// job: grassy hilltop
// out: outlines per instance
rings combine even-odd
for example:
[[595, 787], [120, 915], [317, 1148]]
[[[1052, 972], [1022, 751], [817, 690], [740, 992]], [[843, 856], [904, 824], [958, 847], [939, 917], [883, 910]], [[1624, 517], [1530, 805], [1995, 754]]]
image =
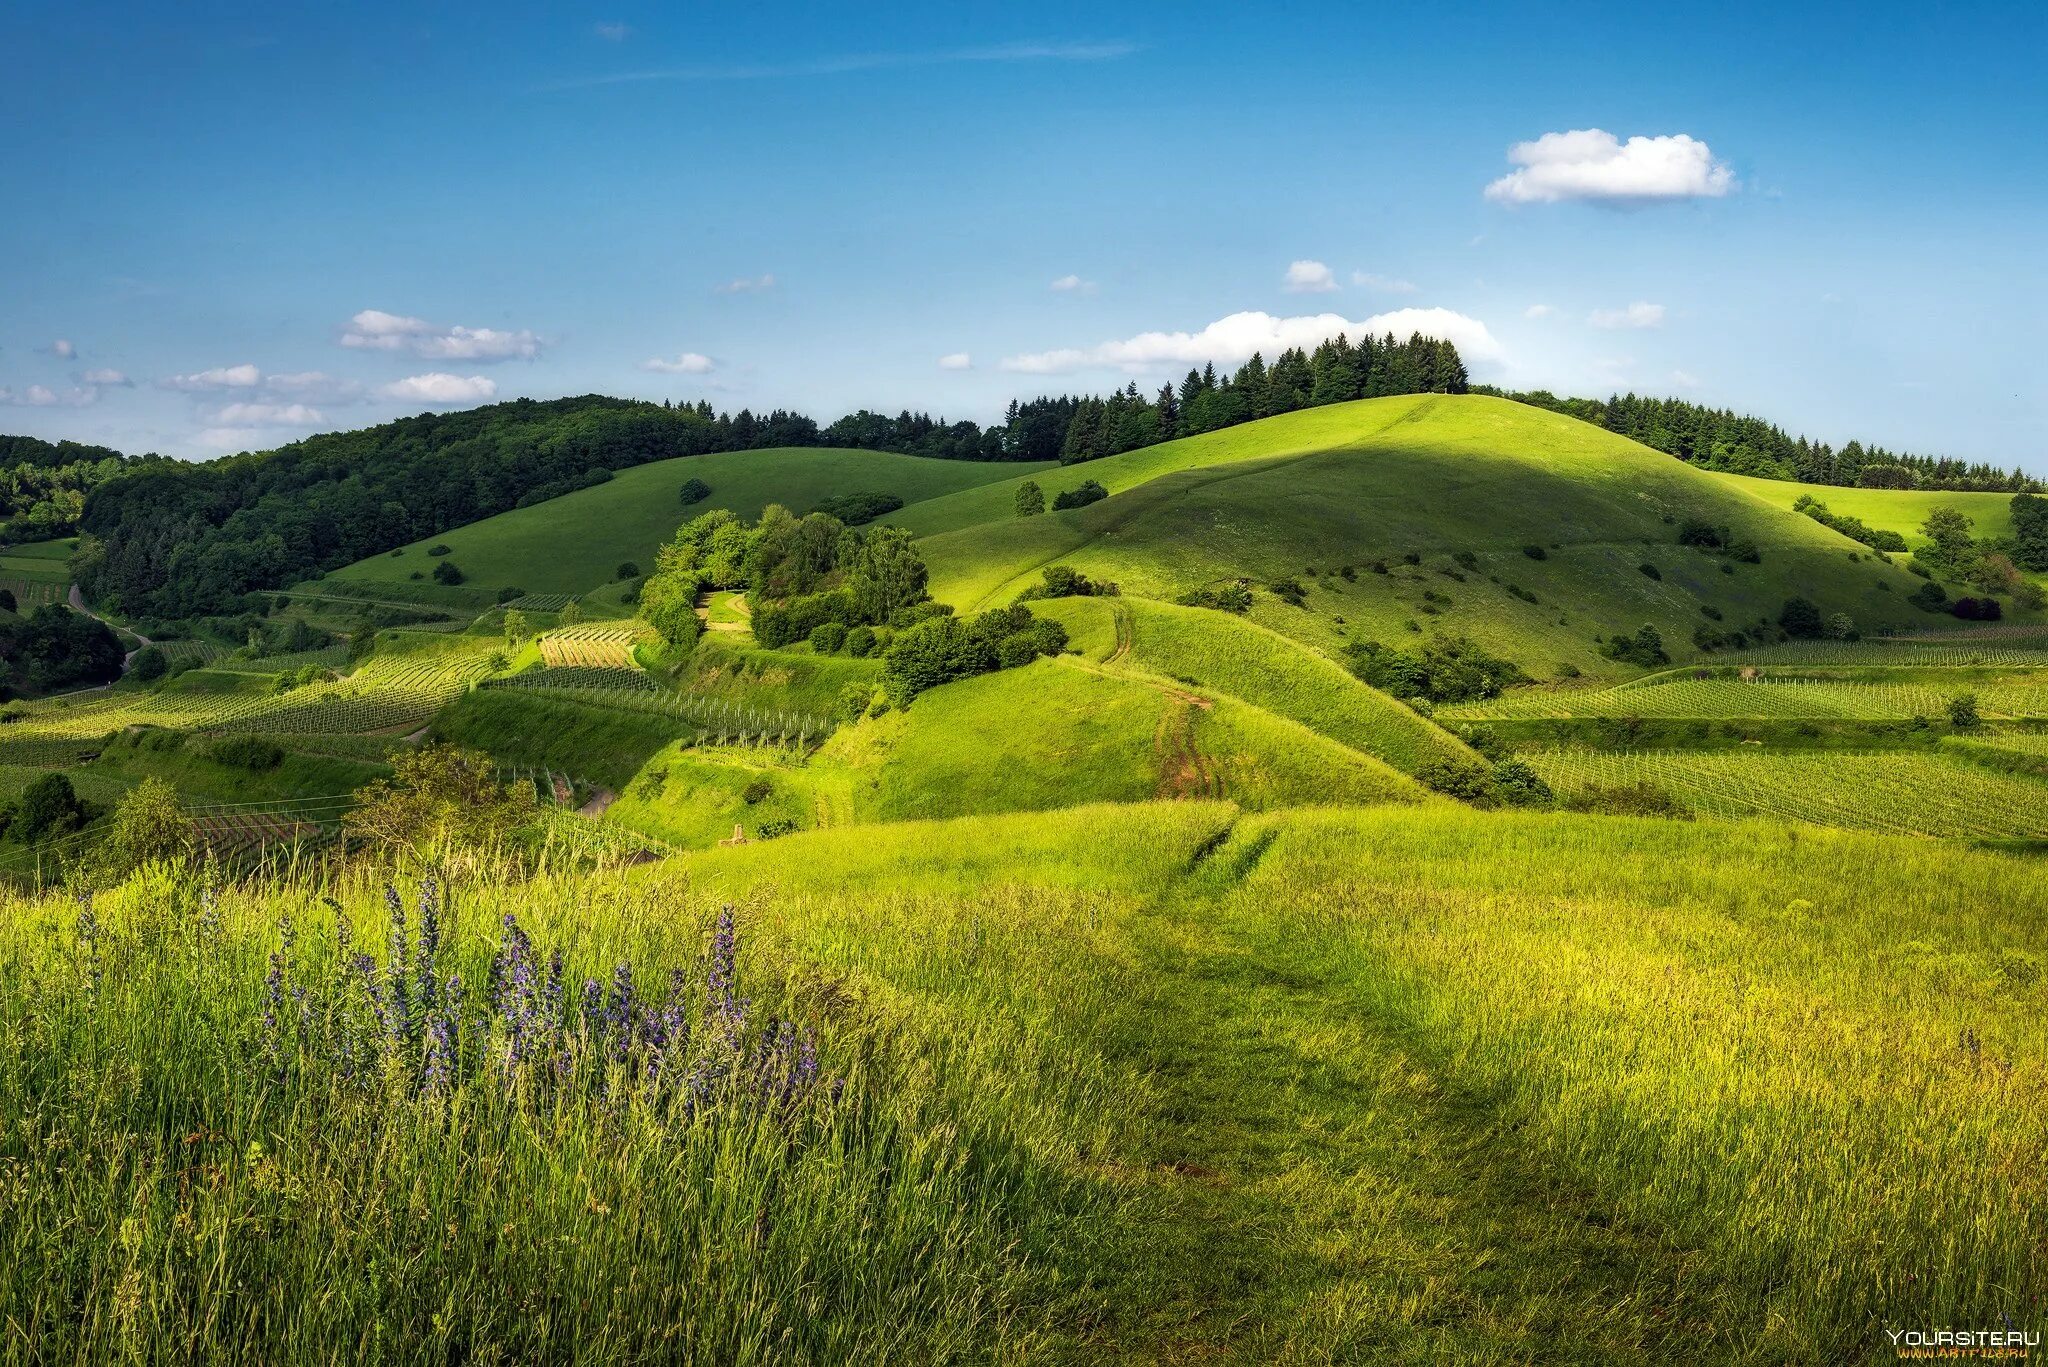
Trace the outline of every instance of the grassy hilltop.
[[[1102, 460], [1040, 478], [1048, 492], [1090, 477], [1103, 483], [1111, 497], [1080, 509], [1019, 521], [1010, 512], [1019, 476], [904, 510], [891, 519], [920, 533], [937, 594], [966, 609], [1005, 600], [1054, 559], [1156, 599], [1242, 575], [1264, 583], [1291, 577], [1310, 589], [1303, 609], [1260, 595], [1255, 620], [1324, 648], [1361, 635], [1396, 641], [1417, 627], [1460, 632], [1544, 675], [1563, 662], [1588, 672], [1608, 668], [1593, 639], [1651, 622], [1671, 644], [1686, 646], [1707, 605], [1736, 625], [1774, 617], [1784, 599], [1799, 593], [1870, 626], [1910, 623], [1916, 614], [1903, 600], [1919, 582], [1833, 531], [1732, 489], [1708, 474], [1589, 425], [1502, 399], [1407, 395], [1310, 410]], [[1689, 518], [1726, 528], [1761, 552], [1755, 565], [1678, 545], [1678, 530]]]

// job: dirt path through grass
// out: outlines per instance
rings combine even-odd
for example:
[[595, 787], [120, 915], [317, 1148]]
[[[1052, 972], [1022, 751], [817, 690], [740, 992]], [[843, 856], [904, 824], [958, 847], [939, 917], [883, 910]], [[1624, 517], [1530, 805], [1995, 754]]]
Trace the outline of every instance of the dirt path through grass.
[[[1530, 1163], [1507, 1126], [1478, 1099], [1458, 1094], [1432, 1064], [1407, 1047], [1400, 1024], [1367, 1014], [1360, 995], [1203, 899], [1177, 897], [1132, 924], [1134, 949], [1155, 986], [1131, 1018], [1156, 1023], [1132, 1033], [1129, 1065], [1145, 1073], [1160, 1098], [1131, 1179], [1158, 1209], [1142, 1223], [1119, 1300], [1130, 1316], [1104, 1336], [1092, 1335], [1079, 1356], [1138, 1362], [1585, 1362], [1730, 1359], [1712, 1328], [1681, 1323], [1679, 1288], [1700, 1271], [1648, 1231], [1625, 1229], [1589, 1194]], [[1212, 861], [1244, 855], [1227, 844]]]

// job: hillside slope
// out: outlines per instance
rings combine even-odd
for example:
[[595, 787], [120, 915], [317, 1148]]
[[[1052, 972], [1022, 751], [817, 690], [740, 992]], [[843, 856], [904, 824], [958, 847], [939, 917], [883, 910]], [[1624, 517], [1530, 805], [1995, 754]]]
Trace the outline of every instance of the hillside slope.
[[[1800, 594], [1868, 629], [1925, 622], [1904, 600], [1920, 581], [1811, 519], [1769, 506], [1682, 462], [1586, 424], [1508, 401], [1476, 396], [1404, 396], [1293, 413], [1040, 477], [1048, 492], [1084, 477], [1101, 480], [1111, 496], [1084, 508], [1020, 520], [1013, 515], [1014, 478], [934, 501], [895, 519], [921, 533], [934, 594], [965, 610], [1009, 600], [1055, 560], [1121, 584], [1126, 592], [1162, 599], [1243, 576], [1263, 585], [1294, 578], [1308, 590], [1301, 608], [1261, 592], [1251, 609], [1254, 620], [1325, 650], [1362, 636], [1398, 644], [1435, 633], [1464, 633], [1541, 677], [1564, 668], [1613, 673], [1598, 640], [1653, 624], [1675, 658], [1690, 656], [1695, 629], [1774, 621], [1785, 599]], [[1679, 544], [1687, 523], [1705, 523], [1757, 548], [1759, 562]]]
[[[889, 492], [912, 504], [1045, 466], [942, 460], [872, 451], [823, 448], [775, 448], [677, 457], [623, 470], [605, 483], [480, 521], [358, 561], [330, 574], [325, 582], [400, 591], [404, 596], [451, 603], [490, 602], [496, 589], [514, 585], [535, 593], [580, 594], [609, 582], [620, 564], [630, 562], [651, 571], [654, 552], [684, 521], [714, 509], [725, 509], [752, 520], [770, 503], [780, 503], [801, 514], [822, 499], [858, 492]], [[430, 576], [441, 558], [427, 556], [429, 548], [444, 544], [467, 580], [456, 588], [436, 584]], [[710, 486], [711, 493], [696, 505], [683, 505], [678, 490], [692, 477]]]

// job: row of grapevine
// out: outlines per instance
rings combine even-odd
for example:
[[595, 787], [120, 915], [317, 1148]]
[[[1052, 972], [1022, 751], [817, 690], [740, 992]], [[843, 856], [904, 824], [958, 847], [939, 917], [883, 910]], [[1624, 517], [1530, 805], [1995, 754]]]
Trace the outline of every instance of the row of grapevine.
[[633, 647], [644, 633], [634, 626], [602, 625], [580, 625], [549, 632], [540, 639], [539, 646], [544, 664], [553, 667], [609, 667], [630, 665]]
[[2004, 774], [1946, 756], [1903, 751], [1771, 753], [1744, 751], [1673, 751], [1615, 752], [1560, 750], [1527, 756], [1549, 784], [1563, 796], [1595, 784], [1606, 788], [1646, 782], [1667, 790], [1698, 815], [1728, 818], [1762, 816], [1890, 833], [1982, 838], [2048, 838], [2048, 785], [2023, 776]]
[[1960, 692], [1975, 692], [1980, 712], [1987, 716], [2017, 718], [2048, 717], [2048, 681], [1973, 683], [1940, 688], [1928, 684], [1768, 678], [1752, 681], [1715, 677], [1711, 678], [1667, 678], [1600, 689], [1519, 691], [1492, 700], [1439, 709], [1445, 719], [1624, 718], [1746, 720], [1806, 720], [1899, 719], [1942, 716], [1951, 697]]
[[519, 687], [521, 691], [587, 705], [672, 717], [696, 733], [700, 742], [723, 744], [791, 746], [802, 750], [827, 735], [834, 726], [829, 720], [794, 711], [752, 709], [726, 700], [699, 698], [668, 689], [600, 685], [584, 686], [549, 683], [516, 683], [510, 680], [486, 685], [492, 687]]

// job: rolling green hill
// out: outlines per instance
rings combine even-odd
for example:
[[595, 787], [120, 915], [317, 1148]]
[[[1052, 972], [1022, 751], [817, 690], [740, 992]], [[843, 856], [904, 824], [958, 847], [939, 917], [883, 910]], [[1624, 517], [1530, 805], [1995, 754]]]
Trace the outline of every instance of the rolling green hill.
[[[428, 602], [489, 603], [501, 587], [516, 586], [536, 594], [581, 594], [608, 584], [625, 561], [651, 571], [655, 551], [685, 520], [717, 508], [751, 519], [772, 502], [802, 513], [824, 498], [858, 492], [891, 492], [910, 504], [1045, 466], [941, 460], [870, 451], [817, 448], [775, 448], [680, 457], [622, 470], [604, 483], [412, 543], [334, 571], [321, 582], [367, 592], [387, 591]], [[432, 571], [444, 559], [460, 567], [467, 581], [456, 588], [434, 583]], [[683, 506], [678, 490], [691, 477], [710, 485], [711, 494], [698, 504]], [[445, 558], [426, 554], [438, 544], [450, 548]]]
[[[1463, 633], [1542, 677], [1567, 665], [1588, 672], [1616, 672], [1596, 647], [1600, 638], [1654, 624], [1677, 659], [1692, 654], [1695, 628], [1774, 621], [1784, 601], [1797, 593], [1867, 629], [1924, 622], [1903, 600], [1920, 581], [1808, 518], [1769, 506], [1673, 458], [1572, 419], [1486, 396], [1406, 396], [1306, 410], [1038, 477], [1049, 492], [1085, 476], [1103, 482], [1111, 496], [1079, 509], [1019, 520], [1012, 511], [1015, 478], [904, 510], [894, 520], [920, 532], [935, 594], [964, 610], [1009, 600], [1055, 560], [1156, 600], [1242, 576], [1263, 584], [1294, 578], [1308, 590], [1304, 608], [1260, 592], [1253, 620], [1327, 650], [1363, 636], [1398, 644], [1426, 633]], [[1759, 549], [1760, 564], [1679, 544], [1679, 530], [1693, 520], [1716, 526]]]

